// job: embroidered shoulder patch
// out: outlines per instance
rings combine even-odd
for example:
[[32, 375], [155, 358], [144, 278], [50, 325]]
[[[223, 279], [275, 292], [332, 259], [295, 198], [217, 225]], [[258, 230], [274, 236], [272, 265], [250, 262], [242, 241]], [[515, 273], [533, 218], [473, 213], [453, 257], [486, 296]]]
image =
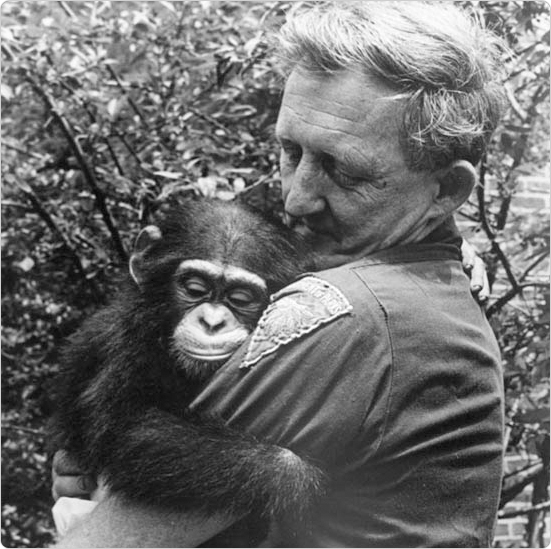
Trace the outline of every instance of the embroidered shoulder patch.
[[245, 359], [240, 368], [246, 368], [251, 367], [264, 357], [274, 352], [282, 346], [311, 332], [321, 325], [328, 323], [352, 310], [352, 306], [339, 289], [333, 285], [321, 279], [311, 275], [307, 275], [281, 290], [272, 296], [271, 303], [264, 312], [252, 336]]

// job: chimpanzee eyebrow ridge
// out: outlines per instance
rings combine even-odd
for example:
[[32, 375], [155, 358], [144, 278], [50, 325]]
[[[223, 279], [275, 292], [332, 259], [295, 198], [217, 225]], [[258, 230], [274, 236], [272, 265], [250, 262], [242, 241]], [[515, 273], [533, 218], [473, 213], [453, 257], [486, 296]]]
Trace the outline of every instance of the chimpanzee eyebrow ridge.
[[261, 277], [242, 268], [231, 265], [221, 265], [208, 260], [194, 259], [183, 260], [176, 270], [176, 275], [181, 274], [189, 271], [193, 271], [206, 274], [214, 278], [223, 276], [228, 283], [246, 283], [256, 287], [263, 291], [267, 291], [267, 284]]

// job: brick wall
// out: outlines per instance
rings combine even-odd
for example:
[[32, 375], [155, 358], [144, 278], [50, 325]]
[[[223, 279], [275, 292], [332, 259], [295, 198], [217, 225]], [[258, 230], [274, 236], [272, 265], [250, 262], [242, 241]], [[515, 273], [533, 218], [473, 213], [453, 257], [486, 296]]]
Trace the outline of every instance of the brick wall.
[[[494, 545], [498, 547], [510, 547], [514, 548], [527, 547], [525, 540], [525, 525], [528, 520], [527, 514], [505, 519], [499, 519], [496, 528], [494, 540]], [[532, 491], [531, 486], [527, 486], [516, 499], [508, 503], [502, 510], [506, 512], [525, 509], [531, 506], [531, 499]], [[508, 455], [505, 459], [505, 474], [523, 468], [531, 462], [537, 461], [537, 456], [530, 456]], [[547, 514], [546, 521], [546, 532], [544, 536], [545, 546], [549, 546], [551, 540], [550, 537], [551, 528], [549, 520], [549, 514]]]
[[550, 206], [550, 176], [549, 165], [542, 175], [523, 176], [518, 180], [517, 187], [513, 196], [512, 205], [512, 210], [519, 213], [530, 212], [534, 212], [543, 210], [549, 212]]
[[[545, 214], [549, 215], [551, 203], [551, 180], [550, 165], [547, 165], [539, 174], [519, 176], [516, 181], [509, 211], [509, 216], [514, 217], [525, 217], [537, 214]], [[483, 231], [473, 232], [472, 222], [465, 219], [460, 215], [455, 216], [460, 231], [475, 246], [479, 245], [482, 249], [487, 245], [487, 241]], [[489, 177], [486, 183], [486, 196], [491, 199], [493, 197], [498, 197], [497, 181]]]
[[[539, 175], [523, 176], [518, 179], [511, 203], [511, 215], [524, 216], [543, 212], [549, 214], [550, 206], [551, 177], [549, 166]], [[525, 540], [525, 526], [528, 520], [527, 514], [515, 517], [498, 520], [494, 541], [495, 546], [516, 548], [527, 547]], [[529, 485], [515, 500], [508, 503], [503, 511], [508, 512], [523, 509], [530, 507], [532, 491]], [[505, 469], [508, 473], [521, 468], [529, 462], [530, 456], [511, 455], [506, 457]], [[550, 535], [551, 529], [549, 513], [546, 518], [546, 530], [545, 543], [548, 547], [551, 542]], [[476, 246], [478, 242], [477, 235], [466, 233], [470, 241]], [[490, 197], [498, 194], [496, 189], [489, 185], [487, 192]], [[484, 236], [480, 233], [480, 243], [484, 247]], [[458, 215], [458, 224], [461, 230], [461, 221]]]
[[[551, 180], [550, 167], [548, 164], [539, 174], [527, 175], [521, 175], [517, 177], [511, 205], [511, 212], [522, 215], [529, 213], [544, 211], [549, 212], [550, 206], [550, 200]], [[496, 187], [497, 181], [488, 178], [487, 185], [487, 195], [490, 197], [495, 196], [499, 196]]]

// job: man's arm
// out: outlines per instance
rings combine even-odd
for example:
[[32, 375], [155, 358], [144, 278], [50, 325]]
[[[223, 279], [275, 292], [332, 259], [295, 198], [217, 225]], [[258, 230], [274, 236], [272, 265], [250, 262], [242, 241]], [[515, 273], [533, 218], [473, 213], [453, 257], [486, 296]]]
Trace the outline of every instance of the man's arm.
[[52, 470], [52, 493], [55, 500], [61, 497], [90, 498], [99, 502], [98, 506], [63, 537], [56, 547], [65, 548], [100, 547], [195, 547], [229, 527], [238, 518], [226, 516], [198, 517], [189, 512], [182, 513], [162, 511], [153, 501], [150, 506], [122, 500], [110, 494], [107, 488], [98, 486], [95, 479], [81, 471], [72, 457], [63, 450], [59, 450], [54, 456]]
[[89, 516], [68, 533], [56, 547], [74, 549], [89, 547], [94, 548], [103, 547], [107, 548], [178, 547], [196, 547], [230, 526], [237, 518], [219, 515], [207, 518], [185, 513], [163, 511], [153, 504], [149, 506], [121, 500], [110, 495], [99, 504]]

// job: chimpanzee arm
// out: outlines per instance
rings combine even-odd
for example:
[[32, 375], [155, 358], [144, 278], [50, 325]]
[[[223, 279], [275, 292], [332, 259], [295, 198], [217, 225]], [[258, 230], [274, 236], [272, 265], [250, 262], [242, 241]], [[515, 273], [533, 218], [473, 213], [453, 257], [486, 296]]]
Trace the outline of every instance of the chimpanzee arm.
[[323, 483], [323, 476], [319, 469], [308, 463], [289, 450], [273, 445], [262, 443], [250, 436], [231, 429], [213, 420], [207, 420], [202, 416], [192, 416], [182, 419], [158, 409], [151, 408], [121, 429], [116, 445], [111, 445], [112, 453], [103, 472], [107, 485], [112, 493], [121, 495], [133, 501], [152, 502], [164, 508], [197, 513], [206, 516], [228, 513], [236, 518], [260, 510], [264, 517], [302, 516], [314, 498], [321, 494]]
[[57, 377], [53, 396], [56, 403], [56, 410], [49, 424], [49, 433], [48, 448], [52, 453], [60, 449], [65, 449], [79, 458], [86, 450], [84, 441], [86, 434], [84, 425], [86, 415], [91, 408], [88, 404], [83, 407], [80, 400], [82, 395], [105, 365], [105, 350], [112, 336], [110, 332], [113, 325], [112, 319], [116, 317], [116, 311], [112, 306], [99, 311], [92, 317], [88, 319], [80, 329], [71, 336], [70, 343], [62, 350], [61, 371]]
[[[147, 503], [155, 502], [167, 509], [188, 510], [208, 516], [221, 512], [228, 512], [236, 519], [253, 511], [266, 517], [290, 515], [300, 516], [321, 489], [322, 476], [319, 470], [284, 448], [263, 443], [214, 421], [206, 421], [205, 417], [184, 414], [186, 398], [180, 397], [181, 405], [175, 396], [183, 393], [175, 376], [165, 376], [172, 381], [172, 390], [160, 387], [159, 382], [164, 378], [142, 361], [123, 356], [117, 360], [102, 360], [100, 366], [94, 365], [95, 376], [91, 379], [87, 368], [69, 369], [64, 384], [65, 389], [60, 408], [57, 442], [72, 453], [87, 471], [104, 474], [111, 490], [132, 500]], [[178, 415], [158, 409], [156, 402], [175, 410]], [[85, 339], [82, 348], [91, 345]]]

